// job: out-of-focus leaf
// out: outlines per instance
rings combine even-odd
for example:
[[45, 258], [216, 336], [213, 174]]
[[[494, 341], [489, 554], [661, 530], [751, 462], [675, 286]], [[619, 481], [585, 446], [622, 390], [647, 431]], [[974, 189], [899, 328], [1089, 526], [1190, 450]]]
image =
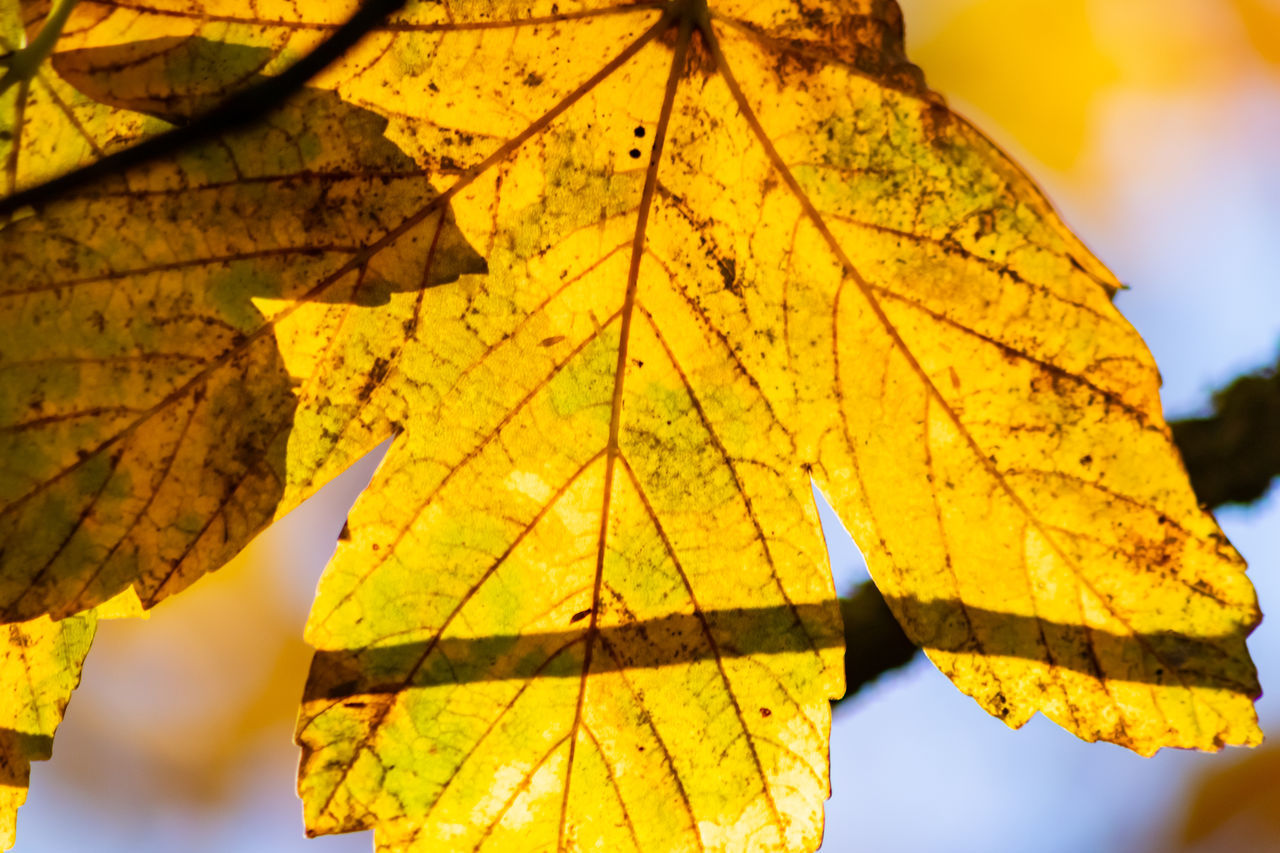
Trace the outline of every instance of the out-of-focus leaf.
[[1273, 65], [1280, 66], [1280, 5], [1272, 0], [1232, 0], [1250, 42], [1262, 57]]
[[1264, 851], [1280, 848], [1280, 809], [1275, 808], [1280, 796], [1280, 748], [1269, 742], [1256, 752], [1243, 756], [1230, 765], [1205, 770], [1192, 792], [1191, 801], [1182, 813], [1180, 846], [1176, 848], [1204, 852], [1211, 850], [1233, 853], [1240, 851]]
[[910, 0], [904, 3], [910, 20], [927, 25], [913, 47], [913, 58], [948, 96], [992, 119], [1007, 138], [1042, 164], [1064, 171], [1091, 164], [1114, 95], [1138, 92], [1201, 96], [1206, 104], [1222, 102], [1257, 75], [1259, 58], [1280, 66], [1280, 7], [1272, 0], [1233, 0], [1229, 2], [1171, 4], [1162, 0], [1127, 0], [1115, 3], [1068, 0]]
[[948, 14], [941, 4], [920, 0], [912, 4], [923, 15], [933, 11], [946, 21], [913, 49], [913, 57], [935, 81], [944, 81], [946, 95], [978, 108], [1043, 164], [1063, 170], [1074, 166], [1087, 144], [1099, 94], [1119, 79], [1119, 68], [1098, 39], [1086, 0], [975, 0]]

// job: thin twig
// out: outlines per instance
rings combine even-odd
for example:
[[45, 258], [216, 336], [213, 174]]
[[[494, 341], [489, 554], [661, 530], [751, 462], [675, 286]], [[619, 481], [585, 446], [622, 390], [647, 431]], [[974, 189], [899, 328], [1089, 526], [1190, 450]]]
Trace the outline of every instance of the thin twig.
[[78, 0], [57, 0], [46, 18], [36, 38], [18, 50], [4, 56], [0, 61], [9, 67], [0, 80], [0, 96], [13, 85], [31, 79], [37, 70], [53, 49], [71, 12]]
[[116, 174], [150, 160], [170, 155], [184, 148], [254, 122], [286, 99], [404, 5], [407, 0], [369, 0], [356, 11], [350, 19], [304, 57], [277, 76], [269, 78], [237, 94], [188, 123], [145, 140], [64, 175], [0, 200], [0, 222], [9, 214], [26, 206], [38, 207], [68, 192], [82, 187], [108, 175]]

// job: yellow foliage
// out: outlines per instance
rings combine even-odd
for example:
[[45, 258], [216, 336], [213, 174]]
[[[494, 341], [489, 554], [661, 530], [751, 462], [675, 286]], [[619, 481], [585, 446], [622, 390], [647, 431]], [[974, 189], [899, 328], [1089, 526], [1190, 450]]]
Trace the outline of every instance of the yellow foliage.
[[[811, 492], [816, 483], [846, 521], [904, 629], [965, 692], [1013, 727], [1040, 710], [1073, 733], [1139, 750], [1257, 743], [1256, 679], [1243, 642], [1259, 615], [1241, 560], [1195, 501], [1159, 410], [1156, 365], [1109, 299], [1119, 284], [1064, 226], [1028, 177], [929, 91], [902, 53], [898, 7], [882, 1], [412, 4], [264, 122], [62, 198], [0, 231], [3, 368], [0, 500], [0, 608], [9, 619], [72, 614], [130, 588], [147, 607], [225, 562], [258, 531], [384, 438], [396, 437], [325, 572], [306, 633], [317, 651], [298, 726], [306, 823], [313, 834], [376, 827], [379, 849], [815, 849], [821, 837], [831, 699], [841, 694], [841, 628]], [[54, 66], [112, 108], [183, 120], [215, 93], [286, 64], [329, 32], [349, 8], [210, 1], [135, 8], [83, 0]], [[212, 87], [184, 72], [193, 66], [226, 70]]]
[[[135, 595], [128, 590], [96, 609], [56, 622], [44, 616], [0, 627], [0, 850], [13, 845], [16, 811], [26, 798], [30, 761], [49, 758], [53, 735], [81, 672], [98, 619], [145, 615]], [[114, 148], [122, 137], [134, 137], [153, 124], [140, 115], [127, 115], [100, 104], [67, 84], [44, 62], [33, 76], [0, 86], [0, 198], [32, 186], [100, 157]], [[39, 30], [49, 4], [0, 0], [0, 55], [11, 56], [28, 45]], [[0, 376], [6, 380], [25, 366], [8, 358], [8, 352], [0, 347]], [[17, 461], [4, 455], [6, 469]]]
[[[913, 56], [932, 79], [945, 81], [945, 94], [981, 110], [1043, 163], [1058, 170], [1073, 167], [1088, 138], [1099, 90], [1118, 81], [1118, 67], [1099, 40], [1085, 0], [979, 0], [967, 3], [953, 14], [937, 13], [947, 22], [915, 46]], [[919, 0], [913, 4], [923, 16], [939, 3]]]
[[933, 83], [951, 99], [993, 121], [1014, 144], [1046, 166], [1063, 172], [1076, 168], [1098, 153], [1099, 123], [1104, 120], [1109, 97], [1124, 92], [1195, 93], [1212, 102], [1231, 97], [1234, 90], [1265, 66], [1258, 59], [1280, 66], [1280, 9], [1273, 0], [1232, 0], [1220, 3], [1125, 0], [1116, 3], [1085, 0], [902, 0], [915, 37], [911, 54]]
[[1280, 66], [1280, 9], [1273, 0], [1232, 0], [1245, 32], [1251, 44], [1266, 61], [1274, 65]]
[[[156, 123], [145, 116], [111, 109], [80, 92], [60, 77], [46, 61], [30, 79], [21, 80], [0, 91], [0, 170], [0, 197], [33, 186], [113, 151], [124, 141], [156, 128]], [[48, 4], [16, 0], [0, 0], [0, 55], [10, 54], [26, 46], [39, 30]]]
[[1161, 848], [1170, 851], [1218, 851], [1271, 850], [1280, 846], [1280, 814], [1275, 807], [1280, 790], [1280, 748], [1269, 740], [1263, 747], [1228, 764], [1204, 768], [1191, 790], [1187, 802], [1178, 813], [1178, 819], [1166, 834], [1172, 837]]
[[30, 761], [50, 758], [53, 738], [73, 690], [79, 684], [82, 668], [100, 618], [147, 617], [131, 589], [86, 613], [55, 621], [44, 616], [25, 622], [0, 626], [0, 850], [13, 846], [16, 812], [26, 799]]

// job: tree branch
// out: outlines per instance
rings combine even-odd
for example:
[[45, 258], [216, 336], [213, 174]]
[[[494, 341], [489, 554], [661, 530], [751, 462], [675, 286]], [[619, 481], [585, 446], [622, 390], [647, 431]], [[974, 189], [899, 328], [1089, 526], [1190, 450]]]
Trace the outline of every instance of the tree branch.
[[881, 594], [874, 584], [868, 581], [859, 585], [850, 596], [840, 599], [840, 608], [843, 619], [846, 645], [845, 664], [846, 694], [839, 702], [846, 702], [864, 687], [886, 673], [911, 663], [919, 649], [905, 635]]
[[1280, 476], [1280, 365], [1279, 361], [1275, 367], [1240, 377], [1213, 396], [1213, 413], [1210, 417], [1182, 420], [1171, 424], [1175, 441], [1181, 451], [1197, 495], [1203, 504], [1211, 508], [1230, 503], [1250, 503], [1264, 496], [1275, 477]]
[[[1208, 417], [1175, 421], [1170, 425], [1197, 496], [1210, 510], [1229, 503], [1250, 503], [1262, 497], [1280, 472], [1280, 362], [1274, 367], [1240, 377], [1213, 395], [1213, 414]], [[899, 626], [875, 585], [866, 581], [840, 602], [844, 622], [846, 646], [845, 668], [847, 688], [844, 703], [877, 678], [912, 661], [918, 651]]]

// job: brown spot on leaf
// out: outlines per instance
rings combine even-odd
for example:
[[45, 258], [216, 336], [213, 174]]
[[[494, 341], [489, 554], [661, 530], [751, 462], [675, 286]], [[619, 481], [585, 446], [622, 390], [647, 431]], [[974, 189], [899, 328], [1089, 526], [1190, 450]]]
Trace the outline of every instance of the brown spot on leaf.
[[723, 281], [725, 288], [736, 295], [741, 295], [741, 289], [736, 282], [736, 262], [732, 257], [722, 256], [716, 259], [717, 266]]
[[940, 95], [930, 93], [929, 100], [921, 107], [921, 119], [925, 135], [935, 147], [941, 147], [945, 141], [945, 137], [953, 119], [953, 115]]
[[365, 381], [357, 396], [362, 401], [367, 400], [386, 376], [390, 367], [390, 362], [383, 358], [377, 358], [370, 369]]

